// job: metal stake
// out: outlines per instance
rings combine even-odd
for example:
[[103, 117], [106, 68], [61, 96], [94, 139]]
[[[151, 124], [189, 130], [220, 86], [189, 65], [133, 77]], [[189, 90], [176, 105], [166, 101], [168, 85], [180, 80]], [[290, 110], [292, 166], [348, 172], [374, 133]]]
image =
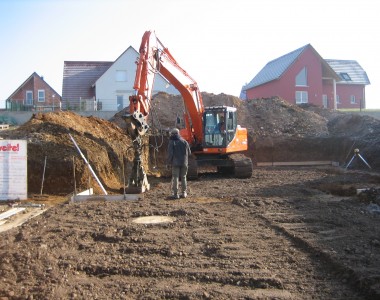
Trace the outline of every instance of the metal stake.
[[78, 151], [81, 156], [85, 162], [87, 164], [88, 168], [92, 174], [95, 178], [102, 190], [105, 195], [108, 195], [106, 191], [100, 181], [96, 174], [93, 170], [91, 166], [83, 154], [73, 137], [69, 134], [70, 137]]
[[78, 194], [77, 193], [76, 184], [75, 167], [75, 158], [73, 155], [73, 171], [74, 187], [74, 195]]
[[45, 174], [46, 166], [47, 156], [45, 156], [45, 158], [43, 172], [41, 187], [40, 195], [42, 195], [43, 191], [43, 189]]

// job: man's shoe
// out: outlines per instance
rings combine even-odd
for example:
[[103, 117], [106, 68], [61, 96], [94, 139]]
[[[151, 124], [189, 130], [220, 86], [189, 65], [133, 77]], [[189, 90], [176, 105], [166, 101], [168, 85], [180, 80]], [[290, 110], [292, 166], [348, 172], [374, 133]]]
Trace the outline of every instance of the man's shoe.
[[181, 196], [181, 198], [186, 198], [187, 197], [187, 193], [185, 191]]
[[181, 198], [177, 195], [173, 195], [168, 198], [174, 200], [176, 199], [178, 199]]

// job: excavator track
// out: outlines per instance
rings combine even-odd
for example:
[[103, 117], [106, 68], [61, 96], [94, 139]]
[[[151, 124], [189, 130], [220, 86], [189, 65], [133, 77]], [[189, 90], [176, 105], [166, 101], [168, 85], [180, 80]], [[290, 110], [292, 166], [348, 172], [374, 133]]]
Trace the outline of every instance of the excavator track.
[[220, 161], [216, 163], [217, 165], [217, 172], [224, 175], [237, 178], [251, 178], [253, 171], [253, 164], [251, 158], [247, 157], [242, 154], [232, 154], [228, 156], [228, 158]]
[[252, 176], [253, 170], [253, 166], [251, 158], [245, 156], [241, 154], [234, 154], [229, 157], [233, 161], [233, 165], [232, 169], [234, 177], [239, 178], [249, 178]]

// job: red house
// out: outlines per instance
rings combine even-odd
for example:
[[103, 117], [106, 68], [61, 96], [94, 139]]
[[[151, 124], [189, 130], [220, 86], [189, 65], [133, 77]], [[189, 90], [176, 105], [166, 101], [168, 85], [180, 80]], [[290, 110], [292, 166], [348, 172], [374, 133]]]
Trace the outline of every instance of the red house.
[[370, 82], [365, 71], [362, 68], [356, 61], [352, 60], [339, 60], [327, 59], [325, 60], [339, 76], [341, 80], [337, 82], [336, 89], [336, 98], [337, 108], [366, 108], [365, 86], [370, 84]]
[[61, 96], [49, 85], [44, 81], [43, 77], [39, 76], [35, 71], [30, 77], [15, 90], [12, 95], [10, 95], [6, 101], [6, 109], [9, 110], [34, 111], [49, 111], [60, 110], [61, 104]]
[[243, 99], [268, 98], [275, 96], [282, 98], [291, 103], [296, 104], [308, 103], [333, 109], [342, 108], [365, 108], [365, 86], [370, 83], [365, 72], [356, 61], [334, 60], [324, 60], [310, 44], [307, 45], [269, 62], [248, 84], [243, 87], [241, 97]]

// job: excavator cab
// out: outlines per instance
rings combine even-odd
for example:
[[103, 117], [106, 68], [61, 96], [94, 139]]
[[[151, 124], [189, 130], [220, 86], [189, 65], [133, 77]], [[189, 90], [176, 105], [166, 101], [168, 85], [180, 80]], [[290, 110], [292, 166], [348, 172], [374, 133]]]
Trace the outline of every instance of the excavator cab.
[[237, 127], [237, 123], [236, 108], [232, 107], [222, 106], [217, 106], [213, 107], [205, 107], [204, 116], [204, 143], [203, 148], [226, 148], [231, 142], [234, 138]]

